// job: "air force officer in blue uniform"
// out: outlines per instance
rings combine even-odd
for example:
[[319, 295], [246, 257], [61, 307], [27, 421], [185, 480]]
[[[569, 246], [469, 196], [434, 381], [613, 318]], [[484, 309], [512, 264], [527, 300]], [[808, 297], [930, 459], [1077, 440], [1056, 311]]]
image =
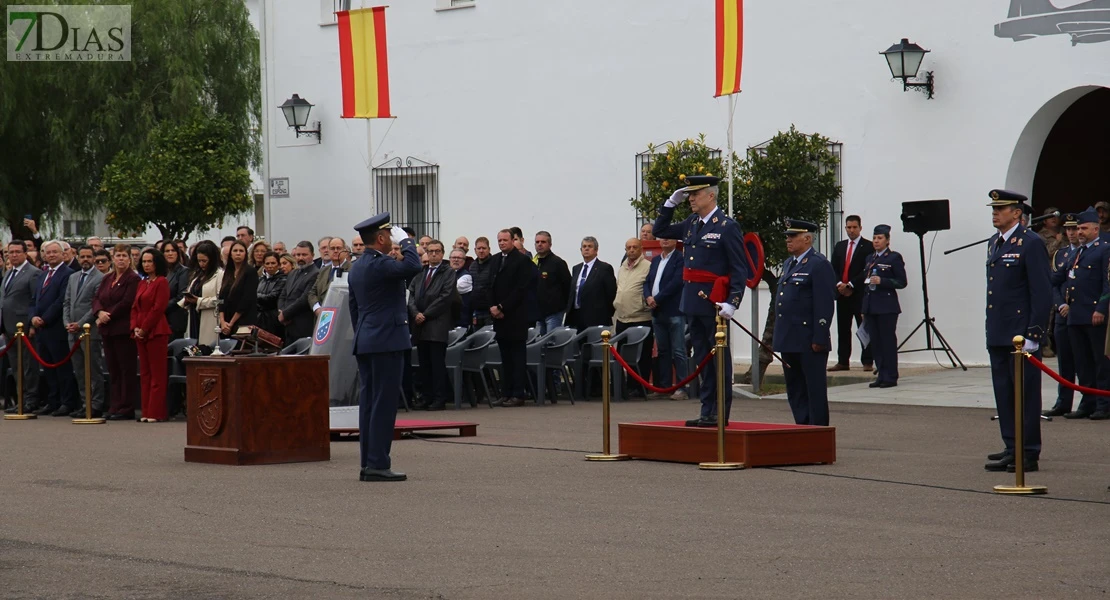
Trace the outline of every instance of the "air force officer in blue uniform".
[[[361, 481], [404, 481], [407, 475], [391, 470], [390, 450], [401, 388], [403, 365], [412, 348], [407, 315], [405, 282], [420, 272], [421, 264], [413, 242], [401, 228], [390, 224], [390, 215], [387, 211], [355, 226], [365, 244], [365, 254], [352, 264], [349, 274], [349, 305], [354, 327], [354, 353], [357, 358], [360, 378], [359, 415]], [[403, 259], [398, 261], [388, 254], [394, 244], [400, 245]]]
[[[1056, 314], [1053, 331], [1054, 341], [1057, 357], [1059, 374], [1069, 382], [1076, 383], [1076, 370], [1074, 353], [1069, 335], [1067, 314], [1071, 311], [1066, 301], [1067, 289], [1071, 283], [1068, 277], [1080, 245], [1078, 239], [1078, 216], [1074, 213], [1069, 213], [1063, 216], [1063, 227], [1068, 240], [1068, 245], [1059, 247], [1052, 258], [1050, 281], [1053, 295], [1053, 308]], [[1074, 393], [1072, 389], [1063, 384], [1058, 384], [1058, 394], [1056, 402], [1052, 409], [1044, 412], [1044, 416], [1053, 417], [1066, 415], [1072, 411]]]
[[[1004, 450], [988, 456], [989, 461], [984, 467], [989, 471], [1014, 470], [1015, 452], [1014, 373], [1013, 338], [1020, 335], [1025, 338], [1024, 350], [1040, 358], [1040, 346], [1047, 335], [1046, 329], [1051, 303], [1050, 266], [1042, 238], [1020, 223], [1026, 197], [1012, 191], [994, 190], [990, 192], [993, 224], [998, 231], [989, 241], [987, 252], [986, 342], [990, 360], [994, 392]], [[1028, 363], [1023, 369], [1024, 401], [1023, 419], [1024, 467], [1026, 471], [1037, 471], [1041, 444], [1040, 422], [1041, 402], [1041, 372]]]
[[899, 253], [889, 249], [891, 226], [883, 224], [875, 227], [873, 239], [874, 251], [866, 260], [865, 283], [861, 310], [878, 374], [877, 379], [868, 387], [889, 388], [897, 385], [898, 376], [896, 327], [900, 312], [897, 290], [907, 287], [907, 277], [903, 258]]
[[[686, 178], [687, 187], [678, 190], [666, 201], [653, 225], [653, 233], [656, 238], [681, 239], [684, 244], [683, 288], [679, 305], [682, 313], [686, 315], [696, 360], [701, 360], [715, 346], [716, 316], [731, 318], [743, 297], [749, 270], [740, 226], [717, 207], [719, 177], [710, 176], [691, 176]], [[701, 410], [698, 418], [687, 421], [686, 426], [717, 427], [717, 386], [716, 361], [712, 360], [705, 368], [700, 388]], [[724, 362], [729, 372], [725, 374], [726, 424], [731, 405], [732, 360], [726, 345]], [[693, 214], [680, 223], [671, 224], [676, 207], [687, 199]], [[709, 296], [709, 301], [699, 296], [700, 291]]]
[[[1110, 265], [1110, 241], [1101, 238], [1098, 214], [1093, 208], [1089, 208], [1078, 215], [1077, 236], [1080, 246], [1070, 259], [1070, 265], [1065, 265], [1065, 302], [1068, 309], [1059, 311], [1068, 321], [1068, 336], [1072, 345], [1077, 375], [1080, 385], [1105, 390], [1110, 389], [1110, 362], [1104, 354], [1104, 342], [1107, 330], [1108, 302], [1110, 287], [1108, 272]], [[1068, 419], [1089, 418], [1097, 420], [1110, 418], [1110, 398], [1083, 394], [1077, 409], [1064, 415]]]
[[776, 317], [773, 339], [773, 349], [780, 353], [785, 363], [784, 370], [788, 399], [796, 424], [828, 426], [829, 422], [826, 369], [831, 346], [830, 327], [834, 312], [837, 276], [827, 258], [813, 249], [813, 235], [818, 229], [815, 224], [798, 220], [788, 220], [786, 247], [792, 257], [785, 266], [777, 287], [778, 293], [775, 303]]

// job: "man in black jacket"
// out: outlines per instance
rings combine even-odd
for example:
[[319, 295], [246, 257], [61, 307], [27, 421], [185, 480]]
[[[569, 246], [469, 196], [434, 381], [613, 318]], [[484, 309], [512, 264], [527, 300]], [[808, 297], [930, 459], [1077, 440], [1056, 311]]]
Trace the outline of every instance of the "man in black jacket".
[[[864, 272], [866, 259], [873, 251], [873, 244], [861, 235], [861, 218], [857, 215], [849, 215], [846, 219], [845, 230], [849, 239], [842, 240], [835, 245], [832, 258], [832, 265], [837, 278], [836, 308], [838, 331], [838, 363], [832, 367], [828, 367], [828, 371], [842, 371], [850, 369], [849, 363], [852, 350], [852, 326], [853, 320], [859, 327], [862, 320], [861, 305], [863, 294], [863, 281], [868, 274]], [[872, 369], [873, 362], [870, 346], [862, 349], [861, 358], [864, 370], [868, 371]]]
[[526, 342], [529, 328], [534, 321], [529, 317], [528, 296], [535, 289], [538, 271], [528, 258], [515, 248], [510, 230], [504, 229], [498, 233], [497, 239], [501, 254], [492, 260], [493, 281], [491, 287], [491, 304], [489, 309], [492, 317], [495, 334], [502, 358], [502, 398], [496, 403], [501, 406], [514, 407], [524, 405], [526, 368]]
[[595, 325], [613, 326], [614, 304], [617, 287], [615, 274], [611, 265], [598, 259], [598, 243], [595, 237], [584, 237], [581, 246], [583, 261], [574, 267], [567, 298], [566, 324], [580, 331]]
[[535, 237], [536, 254], [533, 260], [539, 271], [536, 293], [540, 311], [539, 323], [541, 335], [545, 335], [550, 331], [562, 325], [571, 283], [570, 271], [565, 261], [551, 251], [552, 239], [548, 231], [539, 231]]
[[441, 241], [433, 239], [426, 246], [427, 266], [409, 283], [407, 307], [412, 335], [417, 347], [420, 369], [420, 387], [423, 394], [423, 401], [415, 404], [415, 408], [436, 411], [444, 409], [449, 395], [446, 365], [446, 353], [448, 334], [453, 327], [452, 308], [459, 300], [457, 293], [455, 273], [444, 259], [444, 246]]
[[470, 272], [472, 279], [472, 288], [471, 305], [473, 309], [473, 325], [475, 329], [494, 324], [488, 308], [493, 304], [491, 300], [491, 286], [494, 273], [491, 268], [494, 261], [490, 254], [489, 240], [484, 237], [478, 237], [475, 242], [476, 259], [470, 264]]
[[292, 252], [299, 267], [288, 274], [285, 287], [279, 298], [278, 305], [279, 309], [278, 316], [279, 320], [286, 328], [285, 342], [290, 343], [298, 339], [311, 336], [315, 317], [307, 300], [308, 292], [316, 280], [318, 269], [313, 262], [314, 248], [310, 241], [300, 241]]

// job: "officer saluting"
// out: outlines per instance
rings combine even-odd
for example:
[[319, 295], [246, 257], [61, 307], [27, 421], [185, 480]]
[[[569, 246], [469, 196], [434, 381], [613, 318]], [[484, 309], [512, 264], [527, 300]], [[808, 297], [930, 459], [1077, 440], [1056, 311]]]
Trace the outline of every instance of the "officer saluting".
[[[404, 361], [411, 350], [404, 282], [420, 272], [421, 264], [413, 242], [401, 228], [390, 224], [390, 214], [385, 212], [360, 223], [356, 227], [366, 247], [363, 256], [353, 263], [349, 275], [349, 305], [354, 327], [354, 353], [357, 357], [361, 386], [359, 399], [360, 481], [404, 481], [407, 475], [391, 470], [390, 451], [399, 399]], [[398, 261], [388, 254], [394, 244], [400, 245], [403, 259]]]
[[[1061, 246], [1054, 254], [1052, 259], [1050, 280], [1053, 296], [1053, 309], [1056, 316], [1053, 329], [1054, 342], [1058, 363], [1058, 373], [1068, 381], [1074, 383], [1076, 378], [1076, 370], [1072, 345], [1068, 332], [1067, 315], [1070, 310], [1065, 299], [1069, 282], [1067, 277], [1079, 247], [1078, 236], [1078, 217], [1074, 212], [1063, 215], [1063, 226], [1067, 239], [1067, 245]], [[1062, 416], [1072, 411], [1074, 391], [1063, 384], [1058, 384], [1058, 395], [1055, 406], [1042, 414], [1049, 417]]]
[[[743, 244], [743, 233], [739, 225], [717, 207], [719, 177], [706, 175], [686, 177], [687, 187], [675, 191], [661, 209], [653, 227], [653, 233], [657, 238], [682, 239], [684, 244], [683, 290], [680, 301], [680, 310], [687, 318], [695, 356], [700, 360], [714, 347], [717, 314], [730, 319], [742, 300], [748, 275], [748, 265]], [[686, 426], [717, 427], [717, 378], [715, 361], [710, 361], [705, 370], [700, 389], [701, 409], [699, 417], [686, 422]], [[731, 354], [726, 345], [725, 364], [729, 370], [724, 377], [730, 388], [725, 391], [726, 405], [725, 423], [731, 407]], [[688, 199], [693, 214], [681, 223], [671, 224], [675, 208]], [[699, 292], [704, 292], [711, 301], [699, 297]]]
[[797, 424], [828, 426], [829, 422], [826, 369], [831, 346], [830, 325], [834, 311], [837, 277], [827, 258], [813, 249], [813, 234], [819, 229], [814, 223], [798, 220], [788, 220], [785, 233], [787, 250], [792, 256], [785, 266], [777, 287], [778, 295], [775, 305], [776, 317], [773, 339], [773, 349], [780, 353], [785, 363], [784, 371], [789, 405]]
[[[986, 339], [1001, 434], [1005, 447], [1003, 451], [989, 455], [985, 469], [989, 471], [1014, 471], [1015, 453], [1014, 375], [1013, 336], [1025, 336], [1024, 350], [1040, 358], [1040, 346], [1045, 337], [1051, 298], [1048, 257], [1040, 236], [1023, 226], [1020, 220], [1023, 209], [1029, 212], [1024, 195], [1004, 190], [991, 190], [992, 223], [998, 231], [989, 241], [986, 265], [987, 279]], [[1024, 369], [1024, 408], [1023, 415], [1024, 467], [1027, 472], [1037, 470], [1041, 444], [1039, 415], [1041, 410], [1041, 372], [1030, 366]]]

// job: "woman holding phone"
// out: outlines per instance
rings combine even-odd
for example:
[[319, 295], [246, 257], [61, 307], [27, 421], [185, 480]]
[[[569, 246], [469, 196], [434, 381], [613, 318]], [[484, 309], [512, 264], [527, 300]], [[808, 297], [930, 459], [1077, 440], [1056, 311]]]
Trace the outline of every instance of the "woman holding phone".
[[191, 262], [192, 277], [188, 289], [178, 304], [188, 310], [188, 336], [197, 340], [197, 344], [215, 348], [218, 343], [218, 335], [216, 331], [218, 324], [217, 304], [219, 291], [223, 277], [223, 270], [220, 266], [220, 251], [213, 242], [206, 240], [199, 243], [194, 250]]

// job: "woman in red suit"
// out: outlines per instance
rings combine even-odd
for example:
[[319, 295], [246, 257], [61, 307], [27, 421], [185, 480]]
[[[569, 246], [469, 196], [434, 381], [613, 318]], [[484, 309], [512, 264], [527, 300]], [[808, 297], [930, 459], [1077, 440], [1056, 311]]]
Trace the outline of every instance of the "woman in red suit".
[[139, 284], [131, 312], [132, 335], [138, 347], [140, 375], [142, 422], [165, 422], [168, 418], [166, 399], [167, 373], [167, 349], [171, 330], [165, 315], [169, 300], [169, 286], [166, 276], [168, 268], [167, 262], [161, 252], [149, 248], [140, 255], [140, 267], [147, 278]]
[[136, 346], [130, 335], [130, 315], [140, 277], [131, 268], [130, 246], [118, 243], [112, 250], [113, 270], [105, 276], [95, 296], [92, 309], [101, 335], [110, 382], [110, 407], [106, 416], [107, 420], [125, 420], [134, 418], [135, 404], [138, 394], [135, 378], [136, 368]]

